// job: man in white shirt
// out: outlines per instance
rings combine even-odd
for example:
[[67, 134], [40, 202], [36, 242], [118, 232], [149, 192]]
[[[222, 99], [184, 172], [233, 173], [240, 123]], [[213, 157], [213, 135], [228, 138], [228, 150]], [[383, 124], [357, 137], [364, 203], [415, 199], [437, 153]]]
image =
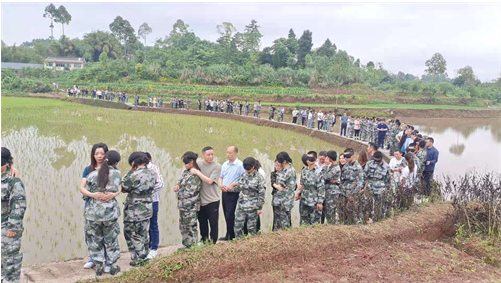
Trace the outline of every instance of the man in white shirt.
[[394, 151], [394, 156], [390, 161], [389, 165], [390, 169], [393, 174], [393, 178], [396, 184], [400, 184], [401, 178], [401, 173], [404, 167], [407, 167], [406, 162], [403, 157], [401, 152], [399, 151]]

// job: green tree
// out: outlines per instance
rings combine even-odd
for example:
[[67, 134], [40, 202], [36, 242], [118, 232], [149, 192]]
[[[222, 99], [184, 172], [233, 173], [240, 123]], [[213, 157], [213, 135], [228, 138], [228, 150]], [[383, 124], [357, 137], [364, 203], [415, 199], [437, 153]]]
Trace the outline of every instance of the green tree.
[[424, 71], [428, 74], [434, 77], [439, 77], [437, 76], [443, 75], [447, 76], [446, 72], [447, 68], [447, 64], [446, 61], [440, 53], [435, 53], [430, 59], [425, 62], [427, 69]]
[[128, 56], [129, 47], [134, 45], [136, 41], [135, 31], [128, 20], [123, 19], [121, 16], [117, 16], [114, 20], [109, 26], [110, 29], [113, 35], [124, 45], [125, 49], [125, 55]]
[[369, 61], [367, 64], [367, 68], [371, 69], [369, 68], [375, 68], [375, 65], [373, 61]]
[[145, 46], [146, 46], [146, 39], [147, 35], [151, 33], [152, 31], [151, 27], [145, 22], [139, 27], [138, 32], [138, 36], [142, 38], [143, 38]]
[[234, 34], [237, 30], [232, 23], [227, 22], [223, 22], [221, 25], [217, 25], [217, 30], [220, 35], [220, 36], [217, 40], [218, 43], [225, 47], [229, 48], [232, 41], [232, 38]]
[[116, 38], [111, 34], [107, 32], [98, 30], [90, 33], [85, 34], [83, 40], [84, 44], [88, 47], [85, 52], [84, 56], [88, 61], [98, 62], [100, 57], [103, 52], [105, 56], [115, 59], [119, 57], [122, 51], [120, 44]]
[[457, 77], [453, 80], [453, 84], [458, 86], [471, 85], [476, 85], [480, 83], [481, 82], [477, 79], [471, 66], [467, 66], [463, 68], [460, 68], [457, 72]]
[[335, 54], [336, 50], [335, 45], [332, 44], [330, 40], [330, 39], [327, 38], [323, 45], [319, 48], [316, 51], [318, 55], [325, 56], [329, 58], [333, 56]]
[[313, 45], [312, 40], [312, 32], [308, 30], [305, 30], [302, 35], [298, 41], [298, 63], [303, 69], [305, 66], [305, 59], [306, 55], [310, 54]]
[[252, 19], [250, 24], [245, 26], [244, 41], [244, 51], [258, 51], [260, 47], [261, 39], [263, 36], [259, 30], [260, 27], [257, 25], [257, 21], [253, 19]]
[[54, 26], [53, 23], [57, 16], [57, 10], [54, 4], [50, 3], [45, 9], [45, 11], [43, 15], [44, 18], [49, 18], [51, 21], [50, 27], [51, 31], [51, 34], [50, 39], [53, 39], [53, 30]]
[[289, 50], [292, 54], [296, 54], [299, 47], [298, 41], [294, 32], [293, 29], [290, 29], [288, 35], [287, 42], [286, 40], [286, 45]]
[[57, 23], [61, 23], [62, 25], [62, 34], [64, 37], [64, 25], [67, 24], [67, 26], [70, 22], [72, 18], [68, 11], [67, 10], [62, 4], [56, 11], [56, 16], [53, 20]]

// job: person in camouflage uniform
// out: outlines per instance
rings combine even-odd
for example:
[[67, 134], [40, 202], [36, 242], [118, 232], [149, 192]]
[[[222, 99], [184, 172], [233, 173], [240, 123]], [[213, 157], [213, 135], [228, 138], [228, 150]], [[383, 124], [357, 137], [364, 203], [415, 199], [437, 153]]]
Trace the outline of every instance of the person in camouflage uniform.
[[373, 160], [368, 162], [365, 168], [365, 176], [367, 184], [364, 190], [368, 190], [371, 194], [374, 202], [374, 212], [372, 216], [373, 221], [377, 221], [381, 220], [386, 213], [387, 209], [385, 200], [387, 196], [390, 192], [390, 188], [391, 176], [389, 167], [387, 163], [383, 160], [383, 156], [380, 151], [376, 151], [373, 156]]
[[178, 207], [180, 215], [179, 226], [182, 238], [182, 243], [185, 248], [189, 248], [196, 244], [198, 240], [197, 219], [197, 213], [200, 209], [200, 204], [201, 200], [200, 196], [200, 192], [202, 185], [201, 179], [197, 176], [192, 174], [190, 171], [193, 167], [200, 171], [200, 169], [196, 161], [198, 156], [195, 152], [187, 151], [182, 157], [185, 169], [183, 172], [182, 177], [178, 184], [174, 189], [177, 195], [178, 201]]
[[152, 197], [156, 181], [156, 174], [145, 166], [150, 162], [147, 156], [144, 152], [133, 152], [129, 158], [129, 163], [132, 167], [128, 174], [122, 178], [122, 192], [128, 194], [124, 204], [124, 234], [131, 257], [130, 266], [144, 265], [148, 261], [147, 256], [149, 252], [149, 233], [148, 235], [149, 221], [153, 214]]
[[305, 224], [310, 225], [320, 223], [321, 217], [321, 211], [323, 208], [323, 204], [325, 196], [325, 179], [321, 172], [316, 165], [316, 158], [312, 156], [307, 156], [307, 162], [308, 166], [302, 170], [299, 192], [301, 196], [302, 204], [301, 203], [300, 221], [301, 225]]
[[236, 210], [235, 223], [234, 225], [235, 237], [240, 237], [244, 235], [244, 225], [247, 224], [247, 232], [252, 235], [257, 233], [257, 225], [258, 219], [261, 214], [265, 199], [266, 186], [264, 178], [258, 171], [261, 166], [257, 160], [251, 157], [247, 157], [243, 162], [243, 166], [246, 171], [240, 178], [237, 185], [230, 190], [233, 192], [240, 192], [240, 195], [238, 199], [238, 205]]
[[23, 224], [23, 219], [27, 205], [26, 200], [26, 194], [24, 186], [21, 180], [9, 175], [9, 170], [12, 165], [12, 157], [10, 152], [7, 148], [3, 147], [1, 149], [1, 205], [2, 209], [1, 218], [1, 266], [2, 282], [19, 282], [20, 278], [23, 255], [20, 250], [22, 234], [24, 229]]
[[86, 187], [84, 191], [84, 200], [88, 201], [86, 206], [84, 215], [85, 219], [85, 232], [90, 256], [96, 264], [96, 276], [101, 276], [104, 270], [103, 265], [104, 262], [111, 266], [109, 274], [113, 275], [119, 272], [120, 268], [116, 263], [120, 257], [120, 250], [118, 238], [120, 231], [118, 220], [120, 213], [119, 205], [115, 198], [120, 192], [121, 175], [119, 170], [114, 168], [120, 160], [120, 154], [112, 150], [106, 153], [106, 158], [101, 166], [99, 170], [94, 170], [87, 176]]
[[338, 199], [341, 192], [339, 187], [341, 170], [337, 162], [337, 153], [334, 151], [328, 151], [327, 154], [325, 170], [323, 171], [325, 180], [325, 195], [324, 206], [322, 212], [322, 223], [324, 222], [324, 218], [329, 224], [336, 224], [336, 211]]
[[418, 189], [418, 195], [424, 195], [425, 190], [422, 187], [423, 182], [421, 182], [422, 176], [426, 165], [427, 159], [427, 152], [425, 148], [426, 146], [426, 141], [424, 140], [419, 140], [419, 142], [417, 142], [419, 149], [415, 155], [415, 159], [419, 162], [419, 164], [417, 172], [418, 177], [416, 180], [416, 186]]
[[370, 120], [370, 131], [369, 136], [370, 134], [369, 141], [370, 142], [377, 143], [376, 138], [377, 140], [377, 124], [374, 117]]
[[335, 115], [331, 112], [333, 111], [330, 111], [327, 117], [327, 130], [328, 132], [332, 132], [333, 128], [333, 126], [335, 119]]
[[349, 138], [353, 138], [354, 136], [354, 127], [355, 123], [354, 123], [355, 121], [353, 117], [354, 116], [350, 116], [350, 118], [348, 122], [348, 136]]
[[297, 187], [296, 173], [291, 164], [292, 160], [287, 152], [280, 152], [276, 157], [276, 162], [280, 163], [281, 168], [277, 173], [275, 181], [272, 181], [272, 185], [274, 189], [272, 203], [274, 216], [273, 231], [276, 231], [282, 229], [289, 229], [291, 226], [291, 212], [294, 200], [294, 193]]
[[341, 193], [338, 204], [340, 222], [346, 224], [354, 224], [359, 221], [358, 217], [360, 193], [364, 186], [365, 177], [364, 172], [359, 163], [355, 160], [354, 151], [352, 148], [347, 148], [343, 153], [346, 163], [342, 168], [341, 173], [341, 186], [340, 184]]
[[360, 122], [361, 128], [360, 133], [360, 137], [361, 141], [367, 141], [367, 119], [364, 117], [363, 117]]

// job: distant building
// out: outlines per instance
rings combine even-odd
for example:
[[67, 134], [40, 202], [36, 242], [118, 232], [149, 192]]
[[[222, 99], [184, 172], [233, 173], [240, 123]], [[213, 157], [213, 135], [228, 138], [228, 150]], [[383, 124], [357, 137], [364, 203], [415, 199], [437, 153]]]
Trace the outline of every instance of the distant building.
[[44, 66], [44, 64], [34, 64], [26, 63], [8, 62], [1, 62], [1, 69], [13, 69], [18, 70], [22, 68], [43, 68]]
[[44, 67], [47, 68], [51, 68], [59, 71], [64, 70], [67, 68], [70, 70], [83, 68], [86, 59], [82, 58], [58, 57], [48, 57], [48, 58], [44, 60]]

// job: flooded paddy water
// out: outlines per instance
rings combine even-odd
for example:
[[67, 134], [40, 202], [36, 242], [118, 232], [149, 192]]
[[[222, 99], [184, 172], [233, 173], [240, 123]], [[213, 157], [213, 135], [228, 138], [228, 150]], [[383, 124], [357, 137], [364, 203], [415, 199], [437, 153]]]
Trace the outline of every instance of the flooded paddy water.
[[[126, 160], [133, 151], [148, 151], [163, 175], [166, 186], [161, 193], [159, 216], [160, 246], [179, 244], [181, 239], [178, 227], [178, 213], [175, 194], [172, 189], [180, 178], [184, 167], [180, 157], [187, 150], [198, 152], [207, 145], [215, 147], [216, 159], [221, 165], [225, 160], [226, 148], [230, 145], [238, 145], [240, 160], [250, 155], [260, 160], [266, 173], [268, 186], [265, 207], [261, 216], [263, 233], [270, 231], [272, 222], [271, 191], [269, 184], [269, 174], [273, 169], [273, 159], [279, 151], [287, 151], [292, 157], [296, 171], [300, 172], [301, 165], [300, 156], [310, 150], [341, 150], [327, 142], [285, 130], [264, 127], [223, 119], [108, 109], [52, 100], [6, 97], [2, 97], [2, 145], [10, 149], [14, 157], [14, 166], [20, 170], [27, 194], [28, 207], [25, 216], [25, 229], [22, 245], [24, 255], [23, 264], [28, 265], [35, 263], [65, 260], [88, 255], [83, 232], [84, 221], [83, 214], [84, 203], [79, 188], [84, 168], [90, 164], [90, 153], [93, 143], [104, 142], [111, 148], [120, 152], [123, 160], [118, 167], [124, 176], [129, 168]], [[299, 220], [297, 206], [293, 211], [293, 225], [297, 227]], [[127, 250], [122, 234], [119, 238], [122, 251]], [[219, 225], [221, 236], [225, 231], [225, 225]], [[119, 203], [123, 203], [126, 195], [119, 195]], [[220, 223], [224, 223], [224, 217], [220, 212]], [[122, 228], [122, 217], [119, 221]]]

